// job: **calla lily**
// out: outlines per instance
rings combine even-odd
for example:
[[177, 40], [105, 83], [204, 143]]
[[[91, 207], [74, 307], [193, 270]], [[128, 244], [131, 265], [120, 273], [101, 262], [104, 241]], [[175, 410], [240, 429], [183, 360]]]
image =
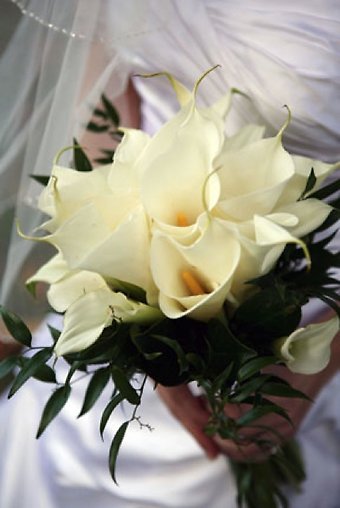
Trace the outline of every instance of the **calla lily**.
[[55, 353], [60, 356], [73, 352], [77, 352], [85, 349], [93, 344], [98, 338], [106, 326], [108, 326], [115, 320], [125, 322], [141, 323], [146, 324], [161, 318], [162, 316], [159, 309], [137, 302], [128, 299], [125, 295], [111, 291], [107, 286], [102, 288], [86, 293], [69, 306], [65, 314], [63, 330], [55, 346]]
[[328, 364], [330, 357], [330, 349], [331, 343], [336, 334], [339, 330], [339, 318], [336, 316], [325, 322], [317, 324], [311, 324], [303, 328], [297, 329], [290, 335], [275, 342], [275, 350], [278, 355], [292, 372], [303, 374], [314, 374], [324, 369]]
[[221, 221], [212, 220], [205, 224], [201, 224], [201, 237], [192, 244], [188, 246], [180, 244], [174, 239], [160, 232], [154, 234], [151, 249], [151, 266], [152, 274], [156, 284], [160, 291], [159, 304], [165, 315], [171, 318], [177, 318], [186, 315], [201, 320], [206, 320], [218, 314], [229, 294], [234, 274], [240, 258], [240, 244], [234, 236]]
[[290, 155], [283, 148], [281, 142], [281, 134], [273, 138], [261, 139], [243, 147], [238, 150], [232, 150], [224, 149], [216, 161], [216, 165], [220, 168], [218, 174], [221, 184], [221, 196], [218, 205], [218, 210], [227, 220], [245, 221], [251, 219], [254, 214], [264, 215], [273, 211], [285, 187], [294, 174], [294, 165]]

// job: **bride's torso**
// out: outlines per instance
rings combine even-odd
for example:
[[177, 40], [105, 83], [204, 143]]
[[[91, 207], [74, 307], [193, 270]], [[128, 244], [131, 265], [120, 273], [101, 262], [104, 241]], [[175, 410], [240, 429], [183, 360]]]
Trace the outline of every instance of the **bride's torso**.
[[[204, 103], [210, 103], [231, 87], [235, 87], [248, 94], [251, 100], [237, 98], [229, 120], [229, 130], [233, 131], [248, 121], [266, 125], [269, 134], [278, 130], [285, 120], [287, 113], [283, 106], [288, 104], [292, 114], [292, 121], [286, 133], [285, 141], [290, 150], [328, 161], [340, 160], [340, 3], [333, 0], [314, 0], [302, 2], [291, 0], [280, 2], [241, 0], [174, 0], [167, 5], [167, 13], [163, 12], [160, 4], [155, 30], [145, 34], [125, 54], [133, 73], [170, 72], [190, 88], [203, 72], [217, 64], [221, 67], [209, 75], [201, 84], [199, 95]], [[147, 130], [154, 131], [177, 108], [176, 101], [165, 78], [142, 79], [136, 78], [135, 83], [142, 100], [143, 124]]]

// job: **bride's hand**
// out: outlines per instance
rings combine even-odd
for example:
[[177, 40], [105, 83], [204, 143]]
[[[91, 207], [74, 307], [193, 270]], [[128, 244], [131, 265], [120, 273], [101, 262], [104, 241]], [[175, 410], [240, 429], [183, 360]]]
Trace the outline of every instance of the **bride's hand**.
[[[243, 444], [237, 444], [230, 440], [223, 439], [218, 436], [210, 437], [205, 434], [204, 429], [210, 419], [210, 413], [203, 397], [193, 395], [187, 384], [174, 387], [158, 386], [158, 393], [171, 412], [183, 425], [196, 440], [203, 449], [209, 458], [214, 458], [221, 453], [238, 462], [251, 461], [259, 462], [265, 460], [282, 443], [294, 435], [295, 429], [288, 421], [275, 414], [269, 415], [257, 422], [262, 428], [255, 426], [242, 429], [241, 435], [244, 439]], [[297, 427], [308, 408], [308, 402], [295, 399], [281, 399], [280, 404], [286, 408]], [[230, 404], [225, 409], [229, 417], [236, 419], [246, 411], [246, 406]], [[253, 442], [255, 438], [268, 441], [268, 446], [261, 448]], [[264, 427], [275, 429], [275, 433], [264, 430]]]
[[[214, 458], [221, 453], [236, 461], [242, 462], [247, 461], [263, 461], [272, 453], [286, 440], [292, 438], [311, 405], [309, 401], [296, 398], [271, 398], [277, 403], [286, 409], [292, 421], [293, 425], [277, 414], [270, 414], [260, 420], [256, 421], [256, 425], [242, 429], [241, 435], [245, 438], [241, 446], [230, 440], [223, 439], [217, 436], [210, 437], [205, 434], [204, 429], [210, 419], [210, 413], [203, 397], [195, 396], [187, 385], [182, 385], [174, 387], [166, 387], [158, 385], [158, 392], [163, 401], [171, 412], [192, 435], [203, 449], [209, 458]], [[285, 367], [276, 367], [271, 369], [271, 373], [281, 376], [291, 383], [294, 387], [304, 392], [312, 399], [316, 396], [321, 387], [325, 384], [333, 373], [339, 368], [339, 340], [333, 351], [334, 355], [328, 368], [318, 374], [311, 376], [305, 376], [292, 374]], [[231, 404], [225, 408], [227, 414], [232, 418], [236, 419], [245, 412], [246, 406]], [[256, 444], [250, 442], [257, 437], [268, 442], [268, 446], [262, 449]], [[270, 429], [274, 429], [274, 433], [264, 429], [260, 429], [257, 424]]]
[[[275, 444], [280, 445], [280, 439], [274, 439], [271, 432], [260, 437], [272, 437], [274, 445], [263, 451], [255, 444], [248, 444], [251, 438], [259, 435], [259, 429], [255, 427], [250, 427], [241, 430], [245, 438], [242, 446], [237, 445], [230, 440], [226, 440], [216, 436], [212, 438], [207, 436], [204, 431], [210, 417], [210, 413], [202, 397], [194, 396], [187, 385], [183, 385], [175, 387], [165, 387], [158, 385], [158, 393], [171, 412], [192, 435], [210, 458], [215, 458], [218, 454], [222, 453], [236, 461], [254, 460], [259, 462], [275, 451]], [[314, 375], [302, 375], [294, 374], [284, 367], [273, 367], [267, 371], [273, 374], [280, 376], [290, 382], [292, 386], [309, 396], [312, 401], [321, 389], [340, 368], [340, 335], [333, 340], [331, 358], [329, 364], [323, 371]], [[309, 401], [298, 399], [275, 398], [274, 401], [286, 409], [292, 421], [293, 425], [278, 415], [274, 414], [269, 415], [257, 422], [267, 426], [278, 432], [284, 440], [289, 439], [293, 436], [311, 405]], [[244, 406], [229, 405], [225, 408], [228, 415], [234, 418], [238, 417], [246, 410]], [[323, 318], [328, 319], [327, 315]]]

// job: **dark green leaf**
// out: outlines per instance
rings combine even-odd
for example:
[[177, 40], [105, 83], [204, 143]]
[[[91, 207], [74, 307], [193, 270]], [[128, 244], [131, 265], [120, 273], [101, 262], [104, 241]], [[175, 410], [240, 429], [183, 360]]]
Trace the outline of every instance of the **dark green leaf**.
[[251, 424], [255, 421], [271, 413], [275, 413], [289, 420], [289, 418], [285, 410], [281, 408], [275, 404], [269, 404], [271, 403], [255, 407], [250, 410], [242, 415], [236, 422], [238, 426], [243, 427], [241, 426], [246, 426]]
[[92, 171], [92, 165], [87, 156], [83, 150], [79, 145], [76, 139], [74, 137], [74, 151], [73, 149], [74, 164], [75, 170], [83, 172]]
[[124, 399], [124, 398], [121, 393], [118, 393], [111, 399], [103, 411], [100, 423], [100, 433], [102, 437], [107, 423], [112, 413], [119, 403], [120, 404]]
[[24, 345], [28, 347], [31, 347], [32, 336], [30, 331], [26, 325], [21, 319], [20, 317], [15, 314], [8, 311], [2, 306], [0, 304], [0, 313], [6, 326], [6, 327], [15, 340]]
[[51, 396], [47, 402], [43, 411], [36, 437], [39, 438], [49, 424], [61, 410], [63, 408], [69, 397], [71, 392], [71, 387], [67, 384], [57, 389]]
[[95, 108], [93, 112], [94, 116], [101, 117], [99, 118], [107, 119], [107, 114], [102, 110], [98, 108]]
[[127, 297], [140, 302], [146, 303], [146, 294], [145, 290], [140, 287], [130, 283], [117, 279], [110, 278], [108, 281], [111, 287], [116, 291], [124, 293]]
[[262, 387], [271, 375], [260, 375], [256, 377], [236, 388], [235, 393], [231, 396], [232, 402], [243, 402], [249, 396], [253, 393], [257, 391], [262, 392]]
[[97, 124], [94, 122], [89, 122], [86, 127], [86, 129], [92, 132], [99, 133], [107, 131], [109, 127], [107, 124], [103, 124], [101, 125]]
[[175, 340], [168, 337], [157, 334], [152, 334], [151, 337], [161, 342], [172, 349], [175, 353], [177, 357], [179, 368], [179, 373], [180, 375], [187, 369], [188, 363], [184, 352], [182, 348], [179, 343]]
[[39, 175], [31, 174], [30, 177], [34, 180], [40, 184], [44, 186], [47, 186], [48, 182], [49, 182], [50, 176], [43, 175]]
[[340, 179], [336, 179], [336, 180], [309, 195], [309, 198], [315, 198], [321, 200], [323, 200], [340, 190]]
[[54, 371], [50, 366], [46, 365], [41, 365], [32, 377], [33, 377], [38, 380], [49, 383], [56, 383], [56, 376]]
[[48, 327], [49, 331], [54, 343], [56, 343], [59, 338], [61, 334], [61, 331], [48, 324]]
[[300, 200], [305, 198], [306, 195], [313, 189], [315, 185], [317, 180], [314, 171], [314, 169], [312, 168], [308, 178], [306, 184], [305, 188], [300, 198]]
[[112, 376], [114, 383], [116, 387], [126, 400], [127, 399], [131, 404], [138, 405], [140, 402], [140, 398], [136, 390], [133, 388], [125, 374], [119, 367], [113, 365], [112, 370]]
[[110, 101], [105, 95], [106, 94], [102, 94], [101, 99], [106, 112], [108, 117], [109, 117], [114, 125], [118, 127], [120, 123], [120, 118], [118, 112]]
[[127, 429], [130, 421], [127, 421], [122, 424], [115, 435], [112, 441], [109, 454], [109, 467], [112, 479], [117, 484], [115, 473], [117, 458], [119, 450], [125, 435]]
[[265, 288], [251, 296], [240, 305], [236, 311], [231, 322], [231, 327], [234, 332], [244, 340], [251, 341], [252, 344], [260, 346], [271, 341], [275, 338], [281, 337], [289, 334], [296, 329], [301, 319], [301, 306], [303, 299], [299, 293], [287, 290], [283, 284]]
[[35, 298], [36, 296], [36, 292], [37, 282], [35, 281], [31, 281], [33, 282], [25, 283], [25, 286], [29, 293]]
[[0, 379], [1, 379], [5, 377], [16, 367], [17, 363], [17, 359], [15, 356], [11, 356], [0, 361]]
[[277, 358], [273, 356], [268, 357], [258, 357], [251, 359], [245, 364], [241, 367], [238, 373], [238, 377], [240, 381], [244, 381], [258, 372], [260, 372], [264, 367], [277, 364]]
[[42, 365], [43, 365], [51, 358], [52, 354], [52, 348], [44, 348], [37, 353], [25, 363], [18, 375], [16, 377], [13, 383], [9, 393], [9, 398], [13, 396], [14, 394], [29, 378], [34, 376]]
[[112, 162], [112, 158], [106, 157], [99, 157], [101, 158], [97, 158], [96, 157], [95, 162], [101, 165], [105, 165], [113, 163]]
[[274, 396], [280, 397], [295, 398], [299, 398], [307, 400], [310, 400], [308, 396], [302, 392], [293, 388], [289, 385], [285, 383], [267, 381], [261, 388], [261, 393]]
[[79, 414], [79, 417], [83, 415], [89, 411], [97, 400], [101, 394], [108, 382], [111, 375], [110, 368], [104, 368], [102, 369], [98, 369], [93, 375], [90, 381], [85, 394], [83, 405]]

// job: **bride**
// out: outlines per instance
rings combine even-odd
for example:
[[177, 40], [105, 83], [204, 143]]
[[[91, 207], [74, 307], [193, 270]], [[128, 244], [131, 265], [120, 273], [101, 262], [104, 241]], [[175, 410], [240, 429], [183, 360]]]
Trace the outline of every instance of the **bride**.
[[[139, 126], [153, 134], [176, 109], [176, 102], [163, 78], [143, 79], [137, 75], [162, 71], [170, 72], [190, 88], [198, 76], [215, 64], [221, 64], [200, 86], [200, 99], [205, 105], [219, 98], [229, 87], [236, 87], [246, 93], [252, 100], [237, 98], [226, 128], [229, 135], [248, 122], [265, 125], [268, 135], [277, 132], [286, 118], [282, 104], [289, 104], [293, 118], [283, 142], [290, 151], [331, 162], [340, 160], [340, 49], [338, 35], [340, 27], [340, 7], [330, 0], [272, 2], [243, 0], [142, 0], [107, 1], [75, 0], [15, 0], [23, 14], [22, 21], [1, 61], [0, 70], [3, 82], [0, 100], [1, 123], [0, 204], [1, 221], [7, 228], [14, 215], [19, 216], [22, 229], [30, 231], [41, 222], [34, 206], [40, 187], [27, 176], [48, 174], [54, 155], [75, 137], [83, 142], [92, 143], [84, 135], [84, 128], [103, 91], [120, 106], [125, 125]], [[75, 508], [79, 507], [152, 508], [235, 508], [235, 488], [226, 457], [238, 454], [230, 443], [210, 440], [202, 431], [208, 415], [195, 396], [185, 387], [154, 391], [151, 382], [148, 386], [140, 418], [155, 430], [133, 426], [126, 436], [118, 462], [118, 487], [113, 484], [107, 468], [107, 450], [110, 438], [125, 418], [128, 407], [123, 406], [114, 412], [104, 443], [100, 439], [98, 427], [106, 393], [92, 411], [76, 421], [84, 386], [80, 381], [70, 401], [39, 441], [34, 439], [42, 408], [50, 393], [50, 387], [31, 381], [9, 402], [4, 400], [0, 408], [0, 478], [1, 508]], [[338, 480], [340, 473], [340, 406], [339, 341], [334, 341], [333, 357], [327, 369], [311, 379], [295, 377], [294, 385], [313, 396], [319, 395], [311, 410], [303, 402], [289, 408], [293, 419], [300, 426], [299, 437], [307, 463], [307, 480], [300, 495], [291, 494], [291, 508], [337, 508], [340, 497]], [[35, 256], [13, 231], [1, 255], [8, 258], [2, 274], [1, 300], [16, 310], [19, 288], [34, 269]], [[37, 329], [36, 340], [43, 343], [47, 332], [45, 323]], [[316, 314], [323, 318], [323, 308], [310, 306], [305, 319]], [[60, 327], [60, 317], [48, 315], [47, 322]]]

